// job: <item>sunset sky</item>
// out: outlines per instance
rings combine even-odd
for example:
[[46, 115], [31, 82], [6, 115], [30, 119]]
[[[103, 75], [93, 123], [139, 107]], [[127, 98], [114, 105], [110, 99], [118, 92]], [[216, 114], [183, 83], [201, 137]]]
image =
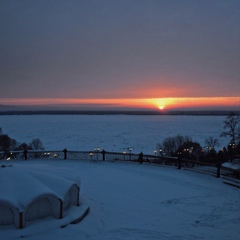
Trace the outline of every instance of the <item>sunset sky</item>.
[[0, 106], [6, 105], [53, 108], [114, 109], [118, 108], [149, 109], [166, 109], [183, 110], [212, 109], [222, 110], [230, 109], [239, 110], [240, 94], [240, 0], [234, 0], [56, 0], [0, 0]]

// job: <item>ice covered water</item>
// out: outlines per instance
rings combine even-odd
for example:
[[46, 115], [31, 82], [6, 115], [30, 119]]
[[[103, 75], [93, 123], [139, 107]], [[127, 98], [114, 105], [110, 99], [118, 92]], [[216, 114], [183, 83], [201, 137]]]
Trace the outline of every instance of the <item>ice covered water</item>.
[[178, 134], [191, 136], [193, 140], [198, 142], [203, 146], [206, 138], [213, 137], [219, 139], [220, 144], [220, 148], [227, 145], [229, 139], [220, 138], [220, 135], [223, 130], [223, 126], [224, 116], [198, 116], [152, 115], [5, 115], [0, 117], [0, 126], [4, 133], [15, 139], [20, 143], [24, 142], [28, 143], [34, 138], [40, 138], [47, 150], [61, 150], [65, 148], [69, 150], [90, 151], [97, 147], [110, 151], [123, 152], [132, 147], [134, 153], [142, 152], [146, 154], [153, 154], [157, 144], [162, 142], [164, 138]]

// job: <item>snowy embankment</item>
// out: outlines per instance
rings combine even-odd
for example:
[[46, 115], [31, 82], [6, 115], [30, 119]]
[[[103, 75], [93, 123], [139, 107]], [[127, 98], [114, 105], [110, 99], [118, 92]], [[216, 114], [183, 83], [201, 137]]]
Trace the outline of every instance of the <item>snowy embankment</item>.
[[62, 228], [58, 227], [49, 227], [49, 222], [42, 221], [42, 225], [46, 224], [47, 231], [35, 231], [31, 227], [21, 230], [10, 227], [0, 227], [1, 239], [15, 239], [16, 233], [31, 240], [50, 239], [96, 239], [100, 240], [113, 239], [152, 239], [182, 239], [186, 240], [207, 239], [216, 239], [220, 240], [231, 239], [239, 239], [240, 229], [240, 190], [222, 183], [222, 180], [212, 176], [169, 167], [144, 164], [109, 162], [92, 162], [72, 160], [47, 160], [30, 160], [22, 162], [12, 161], [11, 164], [23, 164], [29, 167], [33, 164], [39, 163], [60, 168], [65, 167], [67, 171], [71, 170], [80, 175], [81, 179], [81, 197], [90, 207], [90, 212], [82, 222]]

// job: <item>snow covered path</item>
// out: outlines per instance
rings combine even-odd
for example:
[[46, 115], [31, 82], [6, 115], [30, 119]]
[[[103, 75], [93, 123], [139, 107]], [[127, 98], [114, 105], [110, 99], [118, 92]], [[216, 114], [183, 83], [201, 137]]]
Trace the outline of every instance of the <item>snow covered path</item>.
[[[54, 228], [50, 231], [37, 235], [30, 231], [27, 238], [32, 240], [49, 239], [94, 239], [92, 240], [121, 239], [137, 240], [146, 239], [186, 240], [211, 239], [225, 240], [227, 239], [238, 240], [240, 236], [240, 190], [231, 186], [223, 184], [222, 180], [208, 175], [192, 172], [185, 170], [177, 170], [176, 168], [143, 164], [110, 162], [90, 162], [71, 160], [64, 161], [31, 160], [12, 164], [23, 164], [30, 165], [36, 162], [61, 168], [71, 169], [80, 174], [82, 183], [81, 188], [81, 196], [88, 201], [90, 207], [90, 211], [86, 218], [80, 223], [75, 225], [69, 225], [65, 228]], [[0, 230], [4, 235], [5, 239], [13, 239], [11, 236], [11, 231], [5, 231], [1, 226]]]

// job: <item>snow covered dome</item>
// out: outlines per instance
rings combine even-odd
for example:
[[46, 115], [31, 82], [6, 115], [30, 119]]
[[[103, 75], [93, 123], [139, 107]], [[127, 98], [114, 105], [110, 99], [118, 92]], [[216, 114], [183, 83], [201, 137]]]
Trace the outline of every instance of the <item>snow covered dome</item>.
[[35, 164], [30, 165], [24, 164], [19, 164], [7, 165], [0, 165], [0, 225], [8, 225], [13, 224], [18, 228], [22, 228], [26, 226], [28, 222], [39, 219], [51, 216], [55, 218], [63, 218], [67, 213], [67, 209], [72, 205], [79, 206], [80, 182], [79, 176], [63, 168], [51, 167], [47, 165]]

